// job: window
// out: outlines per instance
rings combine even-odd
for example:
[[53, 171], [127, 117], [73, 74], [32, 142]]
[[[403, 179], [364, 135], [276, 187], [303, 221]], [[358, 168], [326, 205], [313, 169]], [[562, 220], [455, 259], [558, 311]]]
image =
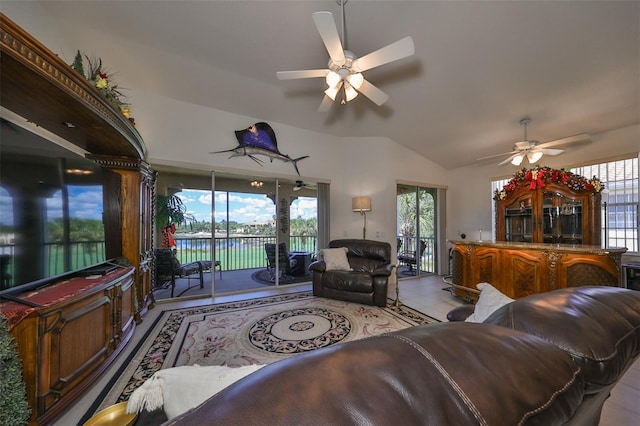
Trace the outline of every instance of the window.
[[[602, 194], [603, 219], [602, 224], [602, 241], [604, 246], [611, 247], [626, 247], [631, 252], [639, 252], [639, 237], [638, 233], [639, 221], [639, 157], [634, 157], [572, 168], [570, 172], [590, 178], [596, 175], [605, 186]], [[496, 189], [502, 188], [510, 179], [492, 180], [491, 191], [492, 198]]]
[[638, 220], [639, 194], [639, 162], [638, 157], [573, 168], [571, 172], [587, 177], [597, 176], [606, 185], [602, 195], [602, 202], [604, 213], [602, 240], [608, 247], [627, 247], [630, 252], [639, 252]]

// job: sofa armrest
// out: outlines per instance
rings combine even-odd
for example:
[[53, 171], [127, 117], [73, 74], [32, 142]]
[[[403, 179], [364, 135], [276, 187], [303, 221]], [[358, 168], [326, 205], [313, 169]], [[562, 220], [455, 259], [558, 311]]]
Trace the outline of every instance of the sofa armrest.
[[319, 272], [321, 273], [326, 271], [326, 263], [323, 261], [315, 261], [309, 265], [309, 270], [312, 271]]
[[385, 264], [378, 267], [371, 272], [372, 277], [373, 276], [390, 276], [395, 265], [391, 264]]
[[456, 322], [465, 321], [470, 315], [474, 313], [475, 305], [469, 304], [463, 305], [457, 307], [453, 309], [447, 313], [447, 320], [450, 322]]

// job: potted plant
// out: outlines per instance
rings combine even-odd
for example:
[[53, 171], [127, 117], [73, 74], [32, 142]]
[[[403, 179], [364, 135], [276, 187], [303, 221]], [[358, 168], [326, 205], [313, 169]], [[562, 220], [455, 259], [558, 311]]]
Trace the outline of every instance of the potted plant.
[[156, 213], [155, 217], [156, 221], [156, 229], [159, 231], [165, 226], [172, 223], [178, 225], [195, 221], [195, 217], [192, 215], [186, 212], [186, 207], [181, 198], [175, 194], [168, 196], [160, 195], [156, 195]]
[[18, 356], [15, 342], [8, 329], [8, 325], [4, 316], [0, 314], [0, 424], [10, 426], [26, 425], [30, 415], [30, 408], [27, 402], [26, 395], [26, 386], [23, 380], [22, 373], [22, 365]]

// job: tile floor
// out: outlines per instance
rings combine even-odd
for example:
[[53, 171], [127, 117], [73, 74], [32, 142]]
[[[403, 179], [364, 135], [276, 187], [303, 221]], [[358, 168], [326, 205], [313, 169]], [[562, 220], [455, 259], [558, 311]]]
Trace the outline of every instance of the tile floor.
[[[270, 288], [258, 291], [220, 296], [213, 298], [185, 298], [175, 301], [162, 301], [146, 314], [143, 321], [137, 328], [133, 338], [116, 361], [86, 394], [63, 415], [56, 421], [55, 425], [78, 425], [88, 408], [136, 344], [136, 339], [140, 339], [163, 310], [253, 298], [294, 291], [310, 290], [310, 284], [298, 286], [292, 286], [280, 289]], [[400, 280], [400, 301], [407, 305], [442, 321], [446, 321], [447, 312], [463, 303], [444, 290], [446, 286], [440, 276], [427, 276], [419, 278]], [[640, 358], [629, 370], [613, 390], [611, 396], [604, 406], [600, 426], [635, 426], [640, 424]], [[389, 297], [395, 299], [395, 285], [389, 289]]]

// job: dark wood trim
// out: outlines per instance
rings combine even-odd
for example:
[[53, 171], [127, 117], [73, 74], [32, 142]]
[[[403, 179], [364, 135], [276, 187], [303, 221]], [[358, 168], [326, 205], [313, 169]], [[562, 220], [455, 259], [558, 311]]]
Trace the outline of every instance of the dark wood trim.
[[[65, 62], [0, 12], [1, 94], [3, 107], [93, 154], [120, 156], [141, 159], [146, 157], [146, 148], [142, 139], [135, 127], [106, 97], [85, 78], [74, 70]], [[66, 126], [65, 122], [73, 123], [76, 127], [70, 128]]]

